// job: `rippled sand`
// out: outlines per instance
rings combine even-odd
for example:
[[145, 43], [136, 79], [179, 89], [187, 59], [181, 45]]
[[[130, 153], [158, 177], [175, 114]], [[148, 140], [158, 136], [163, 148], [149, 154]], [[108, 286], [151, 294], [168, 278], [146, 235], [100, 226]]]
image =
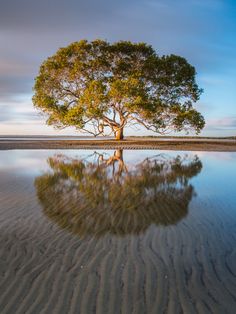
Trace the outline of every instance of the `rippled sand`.
[[[85, 234], [79, 234], [77, 229], [66, 228], [66, 225], [75, 223], [76, 215], [61, 223], [46, 214], [38, 193], [36, 181], [48, 175], [55, 175], [49, 163], [49, 158], [54, 158], [56, 153], [39, 151], [18, 152], [14, 162], [10, 151], [0, 154], [0, 280], [0, 314], [43, 313], [158, 313], [236, 313], [236, 209], [235, 188], [233, 182], [236, 172], [235, 164], [236, 154], [211, 156], [210, 153], [200, 156], [202, 167], [190, 175], [188, 182], [181, 185], [172, 181], [171, 186], [179, 190], [187, 186], [192, 187], [191, 198], [184, 213], [177, 221], [169, 220], [167, 224], [153, 222], [144, 230], [134, 232], [133, 226], [127, 227], [123, 235], [112, 233], [108, 226], [107, 232], [100, 234], [90, 231]], [[94, 212], [86, 212], [83, 222], [94, 224]], [[65, 208], [72, 198], [71, 193], [68, 197], [60, 198], [59, 208]], [[48, 199], [55, 197], [46, 185], [40, 193], [48, 192]], [[142, 223], [142, 217], [134, 215], [134, 226]], [[7, 160], [12, 164], [8, 170], [3, 166]], [[57, 199], [53, 200], [57, 209]], [[126, 211], [121, 217], [127, 217]], [[76, 153], [72, 153], [72, 161]]]

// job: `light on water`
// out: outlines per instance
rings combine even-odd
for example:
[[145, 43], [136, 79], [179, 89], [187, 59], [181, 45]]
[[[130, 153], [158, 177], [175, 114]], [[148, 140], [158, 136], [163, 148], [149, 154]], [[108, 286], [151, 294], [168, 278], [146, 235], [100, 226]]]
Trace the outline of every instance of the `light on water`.
[[236, 302], [236, 233], [236, 190], [235, 186], [236, 166], [236, 153], [142, 151], [40, 150], [0, 151], [0, 198], [1, 268], [0, 295], [1, 313], [191, 313], [234, 313]]

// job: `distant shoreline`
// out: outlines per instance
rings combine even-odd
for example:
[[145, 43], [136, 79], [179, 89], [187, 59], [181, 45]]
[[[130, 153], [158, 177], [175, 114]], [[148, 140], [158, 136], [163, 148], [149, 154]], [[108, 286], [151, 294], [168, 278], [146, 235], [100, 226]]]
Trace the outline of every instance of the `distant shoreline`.
[[75, 139], [71, 140], [55, 139], [51, 140], [47, 138], [41, 140], [28, 137], [28, 139], [11, 139], [8, 135], [7, 139], [0, 138], [0, 150], [29, 149], [146, 149], [165, 150], [188, 151], [203, 151], [236, 152], [236, 140], [234, 137], [228, 138], [190, 138], [192, 137], [184, 138], [161, 138], [136, 137], [128, 137], [122, 141], [117, 141], [113, 139], [88, 139], [77, 140]]
[[[100, 136], [96, 138], [93, 136], [87, 135], [89, 136], [83, 135], [17, 135], [19, 134], [13, 135], [1, 135], [0, 133], [0, 142], [2, 139], [9, 138], [30, 138], [34, 139], [43, 138], [47, 139], [56, 138], [59, 140], [61, 139], [65, 139], [70, 138], [82, 140], [84, 139], [97, 140], [111, 139], [112, 140], [115, 138], [111, 136]], [[126, 140], [134, 139], [147, 140], [152, 139], [152, 140], [173, 139], [206, 139], [217, 140], [215, 139], [224, 140], [236, 140], [236, 136], [222, 136], [224, 137], [216, 136], [166, 136], [154, 135], [140, 136], [130, 135], [125, 137]]]

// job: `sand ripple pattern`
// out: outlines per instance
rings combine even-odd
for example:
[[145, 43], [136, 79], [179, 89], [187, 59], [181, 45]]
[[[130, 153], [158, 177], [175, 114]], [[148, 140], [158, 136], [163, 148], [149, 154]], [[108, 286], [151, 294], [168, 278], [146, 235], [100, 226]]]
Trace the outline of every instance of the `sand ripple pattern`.
[[196, 313], [233, 314], [236, 310], [236, 232], [235, 205], [230, 197], [223, 201], [219, 195], [212, 199], [209, 187], [202, 187], [209, 190], [209, 196], [199, 196], [191, 201], [188, 216], [176, 225], [165, 227], [151, 225], [144, 234], [119, 237], [107, 234], [100, 238], [88, 237], [81, 239], [74, 234], [57, 226], [44, 215], [36, 197], [32, 178], [20, 180], [16, 177], [2, 174], [0, 182], [0, 237], [0, 314], [36, 314], [115, 313], [149, 313]]

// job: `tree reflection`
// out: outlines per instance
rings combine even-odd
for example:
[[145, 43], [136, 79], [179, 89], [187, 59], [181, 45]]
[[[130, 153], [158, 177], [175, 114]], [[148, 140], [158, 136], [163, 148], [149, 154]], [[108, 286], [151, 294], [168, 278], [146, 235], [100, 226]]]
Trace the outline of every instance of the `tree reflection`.
[[128, 166], [124, 163], [122, 150], [117, 150], [113, 155], [107, 157], [103, 154], [94, 153], [93, 158], [75, 159], [62, 155], [57, 155], [48, 159], [50, 171], [35, 179], [35, 185], [39, 200], [42, 205], [44, 213], [61, 227], [81, 236], [93, 235], [98, 237], [108, 233], [117, 235], [136, 234], [144, 232], [151, 224], [167, 226], [176, 223], [188, 214], [188, 205], [194, 194], [194, 187], [189, 183], [189, 179], [197, 175], [202, 170], [202, 164], [198, 157], [178, 156], [174, 158], [162, 154], [146, 159], [135, 165]]

